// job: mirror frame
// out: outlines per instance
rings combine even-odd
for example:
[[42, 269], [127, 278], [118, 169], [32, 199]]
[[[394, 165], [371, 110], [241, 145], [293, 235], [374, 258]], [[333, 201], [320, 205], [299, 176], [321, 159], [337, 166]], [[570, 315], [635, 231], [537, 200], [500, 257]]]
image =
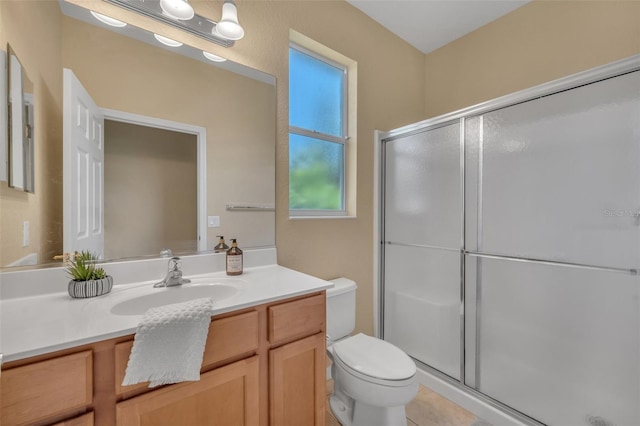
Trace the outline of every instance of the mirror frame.
[[7, 86], [8, 84], [7, 53], [3, 50], [0, 50], [0, 181], [4, 182], [8, 182], [8, 98]]
[[24, 89], [24, 80], [28, 78], [27, 74], [16, 53], [8, 43], [7, 48], [7, 86], [8, 164], [8, 183], [9, 187], [31, 193], [35, 193], [34, 174], [35, 169], [34, 164], [34, 103], [33, 94], [26, 96]]

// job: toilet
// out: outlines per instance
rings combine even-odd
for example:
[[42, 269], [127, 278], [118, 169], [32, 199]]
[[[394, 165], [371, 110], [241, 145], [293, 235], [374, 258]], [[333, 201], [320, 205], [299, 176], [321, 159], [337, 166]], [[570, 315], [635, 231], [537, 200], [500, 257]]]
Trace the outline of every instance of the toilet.
[[357, 287], [354, 281], [344, 278], [331, 280], [335, 287], [326, 291], [327, 343], [327, 354], [332, 361], [331, 374], [334, 381], [334, 390], [330, 397], [330, 405], [332, 413], [343, 426], [387, 426], [406, 425], [405, 405], [415, 397], [418, 391], [418, 384], [416, 378], [416, 365], [406, 353], [390, 343], [361, 333], [350, 337], [355, 325], [355, 292]]

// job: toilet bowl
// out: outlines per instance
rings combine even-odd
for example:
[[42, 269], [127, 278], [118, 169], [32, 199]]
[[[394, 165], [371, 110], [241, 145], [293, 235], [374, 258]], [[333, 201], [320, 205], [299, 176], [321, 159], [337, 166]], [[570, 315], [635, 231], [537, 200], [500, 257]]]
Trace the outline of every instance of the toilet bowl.
[[333, 361], [331, 372], [334, 383], [334, 390], [330, 398], [330, 407], [337, 420], [344, 426], [384, 426], [407, 425], [404, 405], [414, 398], [418, 390], [415, 363], [400, 349], [388, 342], [361, 333], [353, 336], [349, 336], [355, 325], [355, 293], [356, 285], [352, 280], [342, 279], [333, 280], [335, 288], [327, 290], [327, 322], [328, 340], [327, 351], [329, 358]]

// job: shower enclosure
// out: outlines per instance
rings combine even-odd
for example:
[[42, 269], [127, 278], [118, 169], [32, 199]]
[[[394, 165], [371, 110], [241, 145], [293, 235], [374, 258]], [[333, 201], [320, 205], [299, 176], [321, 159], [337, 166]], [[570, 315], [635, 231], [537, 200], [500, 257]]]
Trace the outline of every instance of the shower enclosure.
[[554, 425], [640, 425], [640, 163], [640, 56], [628, 59], [453, 113], [382, 134], [381, 169], [380, 332], [384, 338], [405, 350], [423, 369], [528, 421]]

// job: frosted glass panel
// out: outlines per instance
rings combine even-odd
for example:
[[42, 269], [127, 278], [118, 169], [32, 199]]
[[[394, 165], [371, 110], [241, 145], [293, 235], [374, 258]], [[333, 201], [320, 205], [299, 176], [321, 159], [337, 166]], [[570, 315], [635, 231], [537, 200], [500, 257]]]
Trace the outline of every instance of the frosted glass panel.
[[[469, 155], [466, 160], [472, 163], [476, 154], [482, 161], [481, 176], [469, 174], [470, 179], [481, 179], [480, 208], [480, 251], [534, 258], [626, 268], [640, 267], [640, 104], [640, 71], [629, 74], [492, 112], [467, 123], [466, 133]], [[476, 235], [477, 228], [469, 227], [470, 236]], [[477, 190], [477, 185], [470, 184], [469, 191]]]
[[465, 213], [465, 249], [471, 251], [478, 251], [479, 232], [478, 223], [481, 219], [478, 215], [480, 208], [480, 201], [479, 197], [480, 187], [481, 164], [480, 160], [482, 152], [480, 140], [482, 124], [482, 117], [473, 117], [465, 119], [465, 161], [464, 165], [465, 169]]
[[459, 123], [450, 125], [393, 140], [386, 143], [386, 158], [385, 213], [386, 217], [385, 240], [390, 241], [460, 249], [461, 243], [461, 216], [460, 137]]
[[400, 246], [388, 246], [385, 250], [386, 260], [385, 265], [385, 339], [401, 348], [411, 356], [455, 378], [460, 377], [460, 256], [459, 252], [432, 249]]
[[477, 258], [469, 257], [466, 265], [472, 276], [478, 276], [478, 288], [471, 288], [475, 281], [467, 280], [467, 307], [474, 307], [478, 299], [478, 310], [467, 309], [466, 330], [477, 330], [477, 357], [473, 345], [467, 346], [466, 373], [480, 391], [546, 424], [553, 425], [640, 425], [640, 277], [616, 273], [542, 264], [482, 258], [477, 269]]

